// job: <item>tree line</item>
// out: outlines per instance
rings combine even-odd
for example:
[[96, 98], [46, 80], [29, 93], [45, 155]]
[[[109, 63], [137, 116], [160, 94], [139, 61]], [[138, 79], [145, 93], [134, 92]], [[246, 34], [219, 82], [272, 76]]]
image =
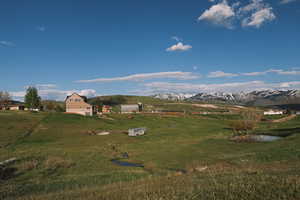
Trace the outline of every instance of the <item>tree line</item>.
[[[39, 96], [37, 88], [33, 87], [28, 87], [26, 91], [26, 93], [24, 97], [24, 106], [30, 110], [39, 109], [43, 108], [49, 111], [53, 111], [62, 112], [64, 111], [64, 106], [62, 103], [54, 101], [42, 101], [41, 97]], [[13, 101], [9, 92], [5, 91], [0, 91], [0, 109], [7, 109], [9, 105], [13, 104]]]

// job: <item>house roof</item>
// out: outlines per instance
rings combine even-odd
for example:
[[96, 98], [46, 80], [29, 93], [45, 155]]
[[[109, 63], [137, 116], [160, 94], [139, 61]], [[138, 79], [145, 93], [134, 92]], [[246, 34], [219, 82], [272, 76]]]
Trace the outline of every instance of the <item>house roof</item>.
[[87, 97], [85, 96], [80, 95], [77, 93], [73, 93], [73, 94], [66, 97], [65, 101], [70, 97], [74, 95], [75, 94], [82, 98], [82, 100], [83, 98], [86, 103], [87, 101]]

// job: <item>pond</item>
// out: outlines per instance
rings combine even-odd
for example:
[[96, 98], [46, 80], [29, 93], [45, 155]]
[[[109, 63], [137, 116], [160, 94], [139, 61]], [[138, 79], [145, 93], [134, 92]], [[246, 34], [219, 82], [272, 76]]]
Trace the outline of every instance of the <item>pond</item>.
[[262, 135], [245, 135], [243, 136], [236, 136], [230, 139], [233, 141], [238, 142], [270, 142], [282, 139], [282, 137], [278, 136]]
[[139, 167], [143, 168], [144, 166], [144, 165], [136, 163], [129, 162], [125, 161], [122, 161], [118, 159], [112, 159], [111, 162], [119, 166], [132, 167]]
[[254, 141], [261, 142], [270, 142], [275, 141], [283, 138], [278, 136], [261, 135], [251, 135], [250, 138], [251, 139]]

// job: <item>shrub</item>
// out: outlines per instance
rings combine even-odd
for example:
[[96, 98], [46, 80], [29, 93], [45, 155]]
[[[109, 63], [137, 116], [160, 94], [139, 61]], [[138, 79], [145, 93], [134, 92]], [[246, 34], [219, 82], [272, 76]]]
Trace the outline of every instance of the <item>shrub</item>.
[[232, 130], [233, 130], [235, 135], [245, 135], [250, 133], [248, 132], [254, 130], [257, 125], [260, 120], [261, 122], [261, 114], [252, 111], [248, 111], [246, 112], [241, 112], [240, 117], [241, 115], [241, 120], [237, 120], [230, 123], [230, 126]]

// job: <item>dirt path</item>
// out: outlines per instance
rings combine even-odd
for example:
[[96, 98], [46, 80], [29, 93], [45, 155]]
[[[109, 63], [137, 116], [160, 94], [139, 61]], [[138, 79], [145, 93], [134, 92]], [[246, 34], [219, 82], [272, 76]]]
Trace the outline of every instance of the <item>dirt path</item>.
[[280, 119], [274, 120], [271, 122], [278, 123], [288, 121], [296, 117], [298, 115], [291, 115]]

